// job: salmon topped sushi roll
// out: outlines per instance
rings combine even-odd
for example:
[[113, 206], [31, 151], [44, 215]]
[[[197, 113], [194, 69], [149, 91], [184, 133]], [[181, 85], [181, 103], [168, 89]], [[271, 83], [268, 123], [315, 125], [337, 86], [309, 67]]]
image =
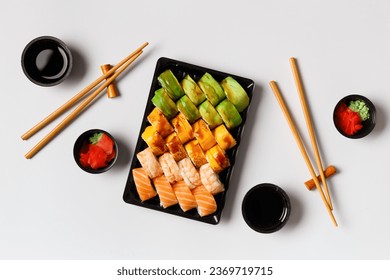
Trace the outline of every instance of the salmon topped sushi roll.
[[172, 184], [183, 179], [181, 175], [179, 167], [173, 157], [169, 152], [167, 152], [162, 155], [158, 159], [161, 166], [164, 174], [170, 183]]
[[154, 178], [163, 174], [163, 171], [161, 166], [151, 149], [151, 148], [147, 147], [147, 148], [140, 152], [136, 155], [140, 163], [150, 178]]
[[173, 189], [177, 199], [181, 208], [184, 212], [188, 211], [197, 207], [197, 204], [195, 198], [187, 184], [182, 180], [175, 183], [172, 186]]
[[147, 174], [145, 170], [141, 167], [142, 168], [133, 168], [132, 173], [137, 192], [142, 202], [143, 202], [156, 196], [157, 194], [151, 183], [151, 181]]
[[198, 206], [197, 208], [198, 214], [202, 217], [213, 214], [217, 209], [217, 205], [214, 197], [203, 185], [199, 185], [201, 186], [198, 186], [191, 191], [194, 196]]
[[224, 187], [223, 183], [219, 180], [219, 178], [218, 174], [214, 172], [209, 163], [202, 165], [199, 170], [201, 181], [204, 186], [211, 194], [215, 195], [219, 193], [224, 191]]
[[156, 188], [160, 201], [161, 207], [165, 208], [169, 207], [178, 203], [178, 201], [170, 183], [169, 183], [167, 179], [164, 175], [154, 178], [153, 181], [154, 187]]
[[184, 180], [190, 188], [191, 189], [195, 188], [197, 186], [201, 185], [201, 182], [199, 173], [193, 164], [191, 160], [187, 157], [178, 162], [178, 163], [180, 170], [182, 176]]

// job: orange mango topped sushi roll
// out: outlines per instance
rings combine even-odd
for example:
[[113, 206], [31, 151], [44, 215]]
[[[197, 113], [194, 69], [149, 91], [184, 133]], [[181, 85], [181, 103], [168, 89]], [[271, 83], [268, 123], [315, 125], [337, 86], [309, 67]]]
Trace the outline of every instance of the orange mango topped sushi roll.
[[206, 155], [207, 160], [209, 163], [212, 169], [217, 173], [219, 173], [225, 169], [230, 166], [230, 162], [224, 150], [217, 144], [218, 145], [213, 146], [211, 149], [207, 150]]
[[235, 146], [236, 145], [236, 141], [230, 133], [224, 124], [221, 124], [212, 131], [214, 137], [219, 146], [224, 150], [227, 150]]
[[207, 160], [203, 151], [201, 147], [196, 139], [194, 139], [185, 144], [185, 149], [189, 157], [195, 166], [196, 168], [200, 168], [203, 164], [207, 163]]
[[187, 154], [183, 145], [176, 133], [177, 132], [174, 132], [169, 135], [165, 138], [166, 145], [169, 151], [177, 162], [181, 160], [187, 156]]
[[147, 118], [149, 122], [153, 127], [163, 138], [167, 136], [174, 131], [173, 128], [166, 117], [164, 115], [156, 106], [152, 111], [147, 117]]
[[142, 138], [147, 144], [151, 149], [154, 155], [158, 156], [162, 154], [167, 150], [164, 139], [162, 137], [153, 127], [154, 126], [147, 126], [141, 136]]
[[182, 144], [184, 144], [195, 137], [194, 136], [193, 130], [190, 124], [182, 113], [179, 113], [178, 115], [171, 120], [172, 126], [173, 124], [174, 129]]
[[198, 141], [203, 150], [205, 151], [213, 147], [217, 143], [209, 127], [205, 121], [201, 119], [194, 123], [192, 127], [194, 132], [194, 135]]

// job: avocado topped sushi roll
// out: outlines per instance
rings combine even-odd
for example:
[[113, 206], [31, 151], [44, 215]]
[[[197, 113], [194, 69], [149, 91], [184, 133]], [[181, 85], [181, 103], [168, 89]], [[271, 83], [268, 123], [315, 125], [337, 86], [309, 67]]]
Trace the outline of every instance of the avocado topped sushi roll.
[[201, 117], [197, 107], [192, 102], [189, 98], [188, 96], [184, 95], [178, 100], [176, 104], [178, 109], [186, 118], [190, 123], [194, 123], [195, 121]]
[[197, 106], [201, 103], [206, 99], [206, 97], [196, 82], [188, 75], [187, 74], [183, 80], [182, 80], [181, 84], [185, 94], [186, 94], [193, 103]]
[[242, 123], [242, 119], [240, 114], [234, 105], [227, 99], [226, 99], [219, 103], [216, 107], [216, 109], [219, 114], [222, 118], [226, 126], [229, 130], [240, 125]]
[[179, 99], [180, 97], [184, 95], [184, 92], [180, 84], [177, 79], [173, 73], [170, 69], [163, 71], [158, 77], [158, 80], [161, 85], [166, 91], [170, 98], [175, 101]]
[[218, 113], [213, 105], [207, 100], [206, 100], [198, 107], [199, 111], [199, 112], [202, 118], [209, 126], [212, 129], [223, 123], [223, 121], [221, 117]]
[[222, 79], [221, 85], [225, 92], [228, 100], [237, 108], [238, 112], [241, 112], [245, 110], [249, 104], [249, 98], [246, 92], [240, 84], [233, 78], [229, 76], [223, 80]]
[[217, 81], [213, 78], [211, 74], [207, 73], [205, 73], [198, 82], [199, 86], [207, 98], [213, 106], [217, 105], [219, 102], [226, 98], [226, 96], [223, 90], [223, 89]]
[[165, 116], [168, 120], [174, 117], [178, 112], [176, 105], [172, 100], [167, 94], [165, 90], [163, 88], [159, 88], [161, 89], [156, 90], [153, 99], [152, 97], [152, 102]]

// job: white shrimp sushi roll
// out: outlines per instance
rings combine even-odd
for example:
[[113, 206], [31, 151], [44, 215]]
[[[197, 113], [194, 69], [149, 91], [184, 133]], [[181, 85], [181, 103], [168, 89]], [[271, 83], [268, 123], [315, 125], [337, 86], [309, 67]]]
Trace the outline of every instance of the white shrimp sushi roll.
[[199, 173], [193, 164], [190, 158], [187, 157], [178, 162], [178, 164], [180, 169], [181, 175], [188, 186], [192, 189], [202, 184], [201, 182]]
[[173, 157], [169, 152], [165, 153], [159, 157], [159, 162], [162, 168], [163, 172], [165, 176], [171, 184], [175, 183], [175, 182], [183, 180], [182, 176], [181, 175], [179, 167]]
[[209, 163], [206, 164], [202, 165], [199, 170], [200, 176], [201, 181], [204, 186], [211, 194], [215, 195], [224, 191], [224, 187], [223, 183], [219, 180], [219, 178], [218, 174], [214, 172]]
[[151, 149], [152, 148], [147, 147], [147, 148], [137, 154], [137, 158], [147, 174], [152, 179], [159, 176], [163, 175], [163, 171], [161, 166], [156, 157], [153, 153]]

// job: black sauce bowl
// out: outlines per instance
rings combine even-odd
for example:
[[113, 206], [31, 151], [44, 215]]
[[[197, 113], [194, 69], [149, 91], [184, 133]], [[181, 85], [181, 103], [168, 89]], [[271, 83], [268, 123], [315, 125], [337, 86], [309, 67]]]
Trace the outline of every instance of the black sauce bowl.
[[[354, 139], [358, 139], [366, 136], [374, 129], [376, 122], [376, 109], [374, 105], [369, 99], [364, 96], [356, 94], [352, 94], [342, 98], [336, 105], [334, 109], [333, 116], [333, 121], [336, 128], [339, 132], [339, 133], [348, 138]], [[356, 100], [360, 100], [364, 101], [366, 105], [369, 109], [370, 116], [367, 120], [363, 121], [362, 122], [362, 128], [355, 133], [356, 134], [350, 135], [346, 134], [337, 124], [337, 117], [336, 113], [338, 108], [344, 103], [347, 107], [351, 101], [355, 101]]]
[[[76, 141], [74, 145], [73, 152], [74, 158], [77, 164], [80, 168], [86, 172], [94, 174], [98, 174], [103, 173], [107, 171], [112, 168], [118, 157], [118, 147], [117, 143], [115, 139], [112, 135], [105, 131], [100, 129], [93, 129], [86, 131], [79, 136]], [[114, 144], [115, 156], [108, 164], [108, 165], [103, 168], [94, 169], [82, 165], [80, 161], [80, 153], [85, 145], [89, 142], [89, 138], [93, 136], [96, 133], [103, 133], [110, 137], [113, 140]]]
[[290, 200], [286, 192], [280, 187], [270, 183], [265, 183], [261, 184], [258, 184], [248, 191], [243, 200], [242, 207], [242, 214], [245, 221], [249, 227], [258, 232], [263, 233], [272, 233], [281, 229], [287, 222], [289, 218], [291, 210], [291, 205]]
[[51, 36], [42, 36], [32, 40], [32, 41], [27, 44], [22, 53], [21, 60], [22, 69], [29, 80], [38, 85], [47, 87], [56, 85], [64, 81], [69, 75], [71, 71], [73, 62], [71, 52], [65, 43], [59, 39]]

